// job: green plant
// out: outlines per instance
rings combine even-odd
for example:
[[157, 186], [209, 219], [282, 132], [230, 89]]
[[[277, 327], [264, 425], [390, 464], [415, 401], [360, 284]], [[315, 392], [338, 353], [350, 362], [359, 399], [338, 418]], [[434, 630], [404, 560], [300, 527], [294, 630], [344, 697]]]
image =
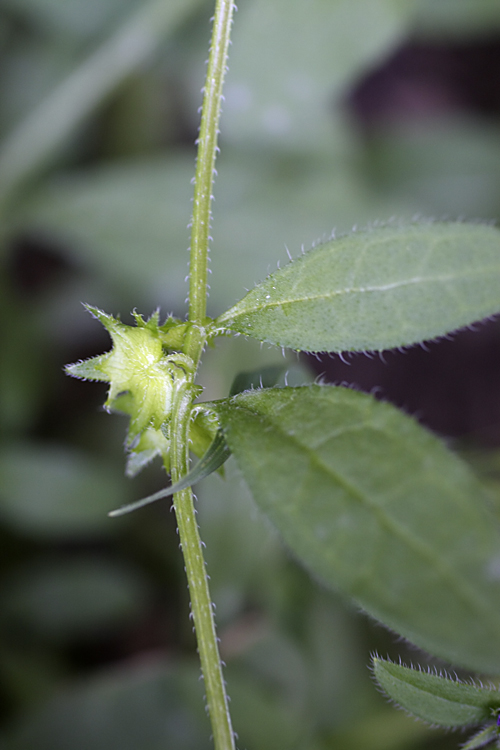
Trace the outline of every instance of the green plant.
[[[376, 351], [407, 346], [443, 335], [500, 311], [500, 235], [495, 228], [482, 224], [427, 222], [382, 225], [324, 242], [269, 276], [228, 311], [213, 320], [206, 316], [207, 271], [211, 201], [221, 97], [233, 8], [232, 0], [217, 0], [198, 147], [191, 243], [189, 311], [186, 322], [170, 317], [161, 325], [158, 312], [146, 321], [136, 312], [134, 328], [93, 307], [89, 310], [109, 331], [114, 345], [110, 353], [68, 366], [69, 375], [110, 383], [106, 408], [129, 415], [127, 472], [132, 476], [159, 454], [173, 486], [114, 512], [116, 516], [173, 494], [215, 745], [218, 750], [235, 747], [215, 632], [214, 620], [193, 501], [191, 485], [219, 468], [232, 452], [259, 506], [279, 530], [287, 545], [316, 577], [350, 596], [366, 611], [420, 647], [467, 669], [494, 674], [500, 673], [499, 589], [500, 536], [489, 515], [486, 492], [464, 463], [409, 416], [357, 390], [327, 385], [249, 389], [212, 403], [197, 401], [202, 392], [195, 380], [202, 352], [220, 336], [239, 334], [298, 351]], [[487, 724], [466, 746], [470, 750], [497, 741], [500, 700], [495, 691], [394, 665], [374, 659], [375, 676], [388, 694], [410, 712], [434, 724], [452, 727]], [[189, 450], [200, 456], [200, 462], [189, 472]]]

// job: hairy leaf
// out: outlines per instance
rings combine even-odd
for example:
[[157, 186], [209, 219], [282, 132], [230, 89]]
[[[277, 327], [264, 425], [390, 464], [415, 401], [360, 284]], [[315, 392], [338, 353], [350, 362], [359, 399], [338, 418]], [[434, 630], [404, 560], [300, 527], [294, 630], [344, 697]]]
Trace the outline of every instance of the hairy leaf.
[[483, 723], [492, 719], [492, 710], [500, 707], [500, 694], [497, 690], [489, 689], [470, 684], [466, 684], [419, 670], [406, 667], [374, 657], [373, 668], [375, 677], [387, 695], [403, 708], [424, 721], [444, 727], [455, 727]]
[[202, 480], [221, 467], [230, 456], [230, 452], [222, 433], [218, 432], [214, 440], [208, 449], [206, 453], [188, 473], [177, 482], [151, 495], [116, 509], [107, 514], [111, 517], [116, 517], [124, 515], [164, 498], [170, 497], [183, 490]]
[[467, 743], [462, 746], [462, 750], [477, 750], [486, 746], [493, 742], [493, 740], [498, 739], [499, 732], [498, 731], [498, 726], [490, 725], [481, 730], [470, 739]]
[[484, 503], [482, 487], [466, 466], [426, 430], [392, 406], [363, 393], [344, 388], [317, 386], [249, 391], [215, 404], [226, 438], [258, 505], [272, 520], [291, 549], [317, 577], [354, 598], [368, 612], [416, 644], [455, 663], [484, 672], [500, 672], [500, 535]]
[[312, 250], [271, 275], [214, 322], [219, 329], [239, 332], [276, 345], [311, 351], [381, 350], [407, 345], [442, 335], [500, 311], [500, 232], [490, 226], [475, 224], [424, 223], [405, 226], [387, 226], [334, 239]]

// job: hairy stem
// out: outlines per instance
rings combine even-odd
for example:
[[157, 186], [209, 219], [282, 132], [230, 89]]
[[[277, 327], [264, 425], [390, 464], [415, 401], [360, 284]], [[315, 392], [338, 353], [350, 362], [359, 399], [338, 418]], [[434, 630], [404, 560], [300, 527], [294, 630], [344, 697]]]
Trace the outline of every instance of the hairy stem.
[[[174, 399], [171, 427], [171, 453], [172, 481], [176, 482], [189, 471], [189, 420], [194, 391], [192, 381], [207, 338], [205, 328], [210, 214], [223, 81], [225, 72], [233, 7], [233, 0], [217, 0], [203, 102], [195, 180], [190, 263], [189, 327], [183, 349], [193, 362], [193, 374], [179, 388]], [[235, 746], [217, 641], [213, 612], [191, 488], [174, 495], [174, 504], [191, 599], [191, 607], [205, 687], [208, 708], [216, 750], [234, 750]]]
[[[178, 493], [174, 496], [174, 504], [182, 551], [184, 558], [191, 602], [191, 612], [194, 623], [205, 686], [207, 703], [216, 750], [235, 750], [234, 737], [222, 673], [222, 667], [218, 647], [212, 605], [205, 568], [201, 540], [199, 535], [195, 512], [193, 495], [190, 488]], [[176, 394], [174, 410], [172, 416], [172, 436], [171, 445], [172, 481], [176, 481], [188, 471], [189, 452], [188, 435], [191, 401], [191, 385], [184, 383]]]
[[206, 312], [208, 256], [212, 192], [215, 164], [223, 82], [226, 67], [227, 55], [234, 4], [232, 0], [217, 0], [213, 25], [213, 31], [205, 85], [197, 155], [191, 239], [189, 307], [189, 320], [196, 324], [203, 324]]

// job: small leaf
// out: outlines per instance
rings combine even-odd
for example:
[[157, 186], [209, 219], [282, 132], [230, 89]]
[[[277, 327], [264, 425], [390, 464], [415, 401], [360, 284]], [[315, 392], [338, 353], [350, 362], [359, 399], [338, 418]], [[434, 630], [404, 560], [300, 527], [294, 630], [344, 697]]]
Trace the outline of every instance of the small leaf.
[[227, 445], [223, 434], [219, 431], [207, 452], [187, 475], [172, 485], [147, 497], [121, 507], [107, 514], [111, 517], [116, 517], [124, 515], [161, 499], [169, 497], [182, 490], [187, 488], [200, 481], [221, 467], [230, 455], [230, 451]]
[[483, 488], [464, 464], [418, 423], [389, 404], [378, 401], [371, 396], [345, 388], [313, 385], [304, 387], [249, 391], [213, 404], [229, 445], [258, 505], [280, 531], [286, 543], [316, 577], [354, 598], [365, 610], [419, 646], [454, 663], [485, 673], [500, 673], [500, 534], [486, 506]]
[[270, 276], [214, 322], [220, 331], [231, 330], [280, 346], [309, 351], [381, 350], [408, 345], [442, 335], [498, 312], [500, 308], [500, 233], [492, 226], [443, 223], [425, 223], [406, 226], [387, 226], [342, 237], [317, 247]]
[[497, 690], [487, 689], [403, 666], [377, 658], [373, 658], [373, 668], [375, 677], [387, 695], [403, 708], [415, 716], [429, 723], [450, 728], [483, 723], [492, 719], [492, 709], [500, 708], [500, 694]]
[[494, 725], [489, 725], [480, 731], [469, 740], [466, 744], [462, 746], [462, 750], [477, 750], [488, 745], [496, 739], [498, 739], [498, 727]]

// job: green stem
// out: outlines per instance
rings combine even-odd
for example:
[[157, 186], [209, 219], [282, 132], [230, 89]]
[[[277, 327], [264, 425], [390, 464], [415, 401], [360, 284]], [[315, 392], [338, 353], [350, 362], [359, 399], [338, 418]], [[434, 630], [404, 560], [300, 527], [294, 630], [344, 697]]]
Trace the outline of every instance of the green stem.
[[221, 106], [222, 89], [227, 59], [227, 55], [234, 4], [232, 0], [217, 0], [213, 25], [212, 39], [205, 86], [199, 137], [194, 197], [191, 239], [190, 272], [189, 320], [196, 324], [203, 324], [206, 311], [208, 256], [212, 192], [217, 146], [217, 140]]
[[[215, 627], [212, 605], [205, 568], [201, 541], [198, 530], [192, 492], [190, 488], [178, 493], [174, 496], [174, 505], [191, 600], [191, 611], [197, 639], [198, 648], [205, 685], [207, 703], [216, 750], [235, 750], [234, 737], [225, 689]], [[172, 419], [171, 459], [172, 465], [172, 481], [175, 482], [188, 472], [189, 452], [188, 434], [192, 394], [191, 384], [183, 382], [176, 395]]]
[[[216, 4], [201, 120], [195, 181], [190, 263], [189, 327], [183, 350], [193, 361], [193, 374], [180, 385], [174, 400], [171, 427], [171, 451], [172, 481], [176, 482], [189, 471], [189, 426], [191, 405], [194, 397], [193, 378], [207, 338], [205, 329], [210, 213], [223, 83], [233, 10], [233, 0], [217, 0]], [[191, 488], [174, 495], [174, 504], [191, 599], [191, 607], [205, 687], [208, 708], [216, 750], [234, 750], [235, 746], [217, 641], [213, 612]]]

